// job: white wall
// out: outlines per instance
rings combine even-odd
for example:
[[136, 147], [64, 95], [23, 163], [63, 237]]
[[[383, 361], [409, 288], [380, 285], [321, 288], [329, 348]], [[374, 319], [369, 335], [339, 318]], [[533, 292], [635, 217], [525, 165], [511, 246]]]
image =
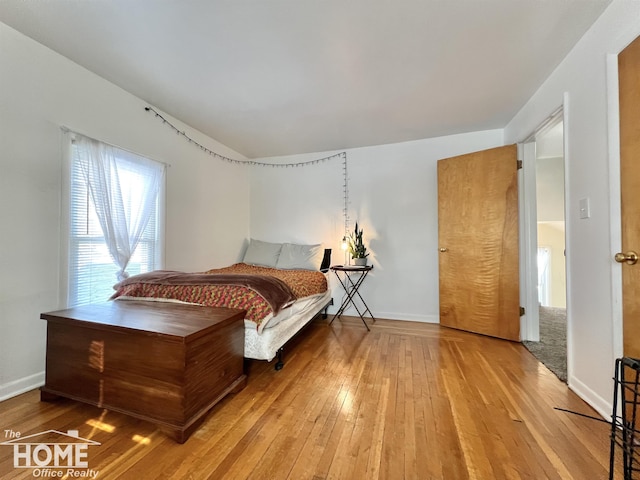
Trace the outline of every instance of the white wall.
[[536, 158], [536, 198], [537, 206], [536, 208], [538, 221], [564, 221], [564, 161], [562, 157], [556, 157], [552, 158]]
[[[203, 153], [169, 130], [144, 109], [145, 103], [48, 49], [0, 23], [0, 400], [39, 385], [43, 380], [46, 323], [38, 318], [40, 313], [63, 307], [59, 302], [59, 282], [61, 171], [61, 125], [171, 165], [167, 173], [166, 268], [193, 270], [225, 265], [237, 260], [248, 229], [248, 172], [245, 168], [223, 163]], [[242, 157], [209, 138], [168, 117], [179, 129], [185, 129], [197, 140], [224, 155]]]
[[[417, 141], [347, 150], [350, 230], [356, 221], [363, 227], [365, 244], [371, 253], [369, 258], [374, 267], [362, 288], [363, 295], [376, 318], [439, 322], [438, 283], [437, 202], [437, 160], [503, 145], [502, 130], [492, 130]], [[343, 177], [341, 160], [332, 160], [317, 165], [293, 168], [254, 168], [251, 177], [251, 237], [270, 241], [322, 242], [333, 249], [333, 264], [345, 263], [340, 243], [344, 230], [343, 215]], [[275, 163], [288, 163], [320, 158], [334, 152], [263, 159]], [[341, 290], [334, 287], [334, 300], [339, 306]]]
[[[568, 99], [565, 109], [568, 120], [565, 124], [567, 196], [566, 214], [568, 294], [567, 299], [569, 338], [569, 386], [577, 392], [605, 416], [611, 413], [614, 361], [617, 340], [614, 325], [619, 312], [619, 298], [615, 298], [615, 277], [612, 256], [617, 247], [610, 242], [611, 226], [617, 220], [610, 215], [611, 203], [617, 201], [610, 191], [609, 142], [617, 142], [616, 138], [608, 139], [609, 122], [617, 122], [617, 118], [608, 118], [607, 54], [616, 54], [640, 33], [640, 1], [615, 0], [504, 130], [506, 143], [519, 141], [527, 136], [553, 111], [562, 104], [565, 91]], [[591, 218], [579, 219], [579, 200], [583, 198], [590, 198]]]

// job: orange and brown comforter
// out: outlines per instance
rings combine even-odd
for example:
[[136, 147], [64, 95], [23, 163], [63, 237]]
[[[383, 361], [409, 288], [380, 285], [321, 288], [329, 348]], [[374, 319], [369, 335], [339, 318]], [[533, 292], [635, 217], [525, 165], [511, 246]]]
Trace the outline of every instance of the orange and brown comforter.
[[294, 301], [308, 296], [326, 292], [328, 287], [325, 275], [319, 271], [299, 270], [282, 270], [239, 263], [228, 267], [215, 269], [200, 273], [189, 273], [169, 271], [157, 271], [133, 276], [115, 285], [116, 293], [110, 298], [148, 298], [178, 301], [209, 306], [236, 308], [247, 310], [246, 319], [255, 322], [260, 332], [266, 322], [284, 308], [288, 308]]

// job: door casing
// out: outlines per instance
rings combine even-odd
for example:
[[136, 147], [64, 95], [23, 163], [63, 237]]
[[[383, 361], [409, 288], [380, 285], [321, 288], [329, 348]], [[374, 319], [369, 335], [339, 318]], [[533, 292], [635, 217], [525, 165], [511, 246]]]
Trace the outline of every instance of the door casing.
[[[567, 132], [569, 122], [568, 109], [569, 98], [566, 92], [563, 98], [563, 104], [558, 108], [544, 121], [522, 142], [518, 144], [519, 159], [523, 159], [520, 181], [521, 196], [519, 200], [519, 206], [521, 233], [520, 239], [521, 263], [520, 277], [521, 287], [521, 305], [525, 308], [525, 313], [521, 318], [521, 330], [522, 340], [539, 341], [539, 310], [537, 288], [537, 223], [535, 163], [536, 162], [535, 137], [546, 125], [562, 118], [563, 128]], [[564, 194], [565, 198], [564, 211], [564, 218], [568, 219], [569, 177], [568, 161], [569, 155], [569, 144], [564, 134], [563, 150], [564, 162]], [[569, 325], [571, 321], [570, 317], [569, 296], [567, 296], [567, 353], [571, 342]], [[566, 291], [570, 290], [569, 267], [569, 251], [566, 250]], [[565, 245], [569, 245], [570, 226], [565, 219]], [[567, 354], [567, 373], [570, 371], [570, 355]]]

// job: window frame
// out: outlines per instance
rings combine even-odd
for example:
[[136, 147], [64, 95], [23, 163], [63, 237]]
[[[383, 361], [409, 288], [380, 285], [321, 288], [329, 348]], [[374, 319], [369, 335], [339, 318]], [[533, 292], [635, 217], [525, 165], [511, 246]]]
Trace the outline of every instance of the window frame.
[[[73, 246], [73, 241], [71, 228], [72, 222], [72, 200], [71, 196], [73, 157], [73, 142], [74, 132], [62, 128], [63, 140], [61, 178], [62, 189], [60, 207], [61, 217], [59, 234], [60, 240], [60, 268], [59, 275], [60, 279], [58, 295], [59, 308], [70, 308], [71, 302], [69, 296], [71, 292], [70, 284], [71, 278], [70, 272], [71, 264], [71, 250]], [[163, 269], [165, 262], [165, 242], [166, 232], [165, 228], [166, 204], [166, 181], [167, 175], [165, 174], [158, 191], [156, 227], [157, 235], [155, 258], [155, 269]], [[131, 152], [148, 159], [161, 163], [147, 155]], [[129, 151], [121, 147], [108, 144], [122, 150]], [[117, 282], [115, 276], [113, 284]], [[113, 268], [117, 269], [115, 263]]]

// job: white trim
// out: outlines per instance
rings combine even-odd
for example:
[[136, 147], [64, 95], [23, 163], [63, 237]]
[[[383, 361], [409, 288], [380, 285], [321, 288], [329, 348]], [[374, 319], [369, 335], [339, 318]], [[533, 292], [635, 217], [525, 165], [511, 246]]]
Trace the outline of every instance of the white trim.
[[40, 387], [44, 385], [45, 381], [45, 372], [43, 371], [37, 373], [5, 384], [0, 386], [0, 402]]
[[400, 317], [396, 312], [396, 314], [381, 312], [380, 314], [376, 313], [376, 318], [398, 321], [404, 321], [435, 324], [440, 324], [440, 319], [438, 315], [426, 315], [404, 314]]
[[574, 378], [569, 379], [568, 387], [589, 405], [601, 415], [604, 419], [609, 420], [611, 419], [612, 407], [612, 399], [605, 399], [601, 397], [594, 391], [585, 384]]
[[564, 207], [565, 229], [565, 270], [566, 312], [566, 345], [567, 375], [568, 383], [573, 379], [573, 343], [572, 328], [573, 322], [572, 309], [573, 296], [568, 292], [572, 292], [571, 261], [572, 257], [570, 249], [566, 248], [569, 245], [574, 245], [571, 241], [572, 231], [572, 224], [569, 220], [569, 203], [567, 199], [571, 198], [570, 185], [571, 170], [569, 167], [571, 161], [570, 148], [570, 137], [568, 133], [570, 129], [570, 101], [568, 92], [564, 92], [563, 97], [563, 144], [564, 166]]
[[[404, 314], [388, 312], [381, 312], [375, 311], [374, 315], [376, 319], [385, 320], [403, 321], [436, 324], [440, 324], [440, 320], [438, 315], [430, 315]], [[353, 307], [348, 307], [343, 316], [358, 317], [357, 313]], [[330, 320], [337, 309], [334, 304], [335, 309], [333, 313], [329, 309], [328, 315]], [[370, 317], [365, 315], [365, 320], [370, 321]]]
[[554, 110], [528, 137], [520, 143], [527, 144], [525, 143], [535, 142], [536, 137], [540, 136], [548, 132], [560, 122], [562, 121], [563, 115], [563, 105]]
[[[539, 305], [537, 289], [537, 219], [535, 162], [536, 162], [535, 141], [536, 137], [547, 132], [563, 120], [564, 169], [565, 175], [564, 189], [565, 209], [565, 219], [567, 219], [566, 205], [568, 196], [567, 163], [567, 123], [568, 96], [565, 92], [562, 104], [549, 115], [518, 145], [519, 159], [523, 160], [522, 175], [519, 174], [519, 192], [520, 238], [520, 294], [521, 304], [525, 309], [525, 315], [520, 318], [521, 332], [521, 340], [539, 341]], [[567, 337], [570, 330], [567, 323]], [[565, 233], [565, 246], [568, 244]], [[569, 288], [567, 284], [567, 293]]]
[[66, 308], [68, 304], [69, 277], [68, 273], [69, 257], [70, 215], [70, 197], [71, 159], [69, 135], [71, 131], [61, 128], [61, 153], [62, 157], [61, 162], [61, 181], [59, 242], [60, 248], [59, 255], [59, 277], [58, 300], [58, 308]]
[[521, 220], [520, 261], [521, 302], [525, 309], [525, 314], [521, 319], [521, 339], [529, 341], [539, 341], [539, 311], [537, 289], [537, 217], [535, 164], [536, 160], [535, 140], [522, 144], [522, 156], [523, 163], [519, 203]]
[[[618, 70], [618, 54], [608, 54], [606, 59], [607, 63], [607, 115], [608, 119], [609, 193], [610, 240], [611, 256], [617, 251], [621, 251], [622, 241], [621, 229], [620, 172], [620, 128], [619, 105]], [[612, 333], [612, 347], [613, 355], [612, 364], [615, 363], [615, 359], [623, 356], [623, 317], [622, 306], [623, 302], [622, 279], [622, 272], [619, 264], [611, 261], [611, 265]]]
[[166, 262], [166, 254], [165, 250], [166, 240], [166, 214], [167, 216], [166, 201], [168, 176], [169, 172], [167, 167], [158, 191], [158, 205], [157, 220], [158, 238], [156, 246], [156, 257], [155, 259], [157, 267], [156, 269], [164, 269]]

